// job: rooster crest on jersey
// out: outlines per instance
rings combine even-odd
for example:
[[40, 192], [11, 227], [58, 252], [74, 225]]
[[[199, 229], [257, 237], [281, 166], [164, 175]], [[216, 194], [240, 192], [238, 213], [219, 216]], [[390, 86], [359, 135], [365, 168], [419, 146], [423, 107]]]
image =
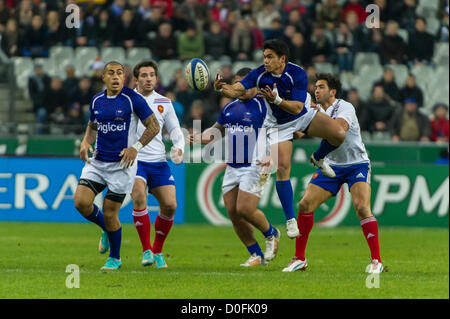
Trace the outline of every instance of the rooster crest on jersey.
[[208, 86], [209, 80], [209, 71], [207, 66], [205, 62], [197, 58], [193, 58], [187, 65], [185, 71], [185, 75], [187, 80], [190, 87], [196, 90], [204, 90]]

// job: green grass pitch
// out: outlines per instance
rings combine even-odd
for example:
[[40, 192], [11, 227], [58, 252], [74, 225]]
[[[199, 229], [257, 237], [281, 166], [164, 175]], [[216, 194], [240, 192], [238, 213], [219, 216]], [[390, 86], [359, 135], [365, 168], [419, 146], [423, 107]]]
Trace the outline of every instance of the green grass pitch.
[[[389, 272], [381, 274], [378, 288], [367, 289], [365, 268], [369, 261], [369, 252], [360, 227], [344, 227], [332, 229], [316, 228], [312, 231], [307, 249], [309, 268], [305, 272], [281, 273], [282, 268], [286, 266], [294, 252], [294, 241], [287, 238], [284, 227], [280, 226], [282, 236], [279, 254], [268, 266], [248, 269], [238, 266], [247, 259], [248, 253], [238, 240], [231, 227], [216, 227], [204, 225], [174, 225], [164, 248], [169, 268], [142, 267], [140, 263], [141, 255], [140, 243], [133, 225], [123, 225], [122, 257], [123, 265], [118, 272], [104, 273], [99, 270], [107, 258], [96, 251], [100, 232], [96, 226], [87, 224], [25, 223], [1, 222], [0, 227], [0, 298], [118, 298], [211, 299], [246, 298], [259, 299], [340, 298], [449, 298], [449, 229], [421, 228], [380, 228], [380, 243], [383, 262], [389, 267]], [[68, 264], [77, 264], [80, 268], [80, 288], [67, 288], [65, 284], [68, 275], [65, 271]], [[263, 250], [265, 245], [262, 237], [258, 232], [257, 237]]]

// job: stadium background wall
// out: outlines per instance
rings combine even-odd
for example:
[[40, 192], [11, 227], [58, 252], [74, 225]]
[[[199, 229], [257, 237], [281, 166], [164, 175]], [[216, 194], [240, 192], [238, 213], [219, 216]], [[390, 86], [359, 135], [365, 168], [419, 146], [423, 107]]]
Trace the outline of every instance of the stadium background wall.
[[[55, 139], [41, 139], [28, 139], [25, 143], [16, 139], [0, 139], [0, 152], [6, 155], [21, 153], [28, 157], [14, 157], [6, 156], [0, 159], [0, 220], [19, 221], [69, 222], [86, 222], [75, 210], [73, 204], [73, 195], [83, 164], [78, 158], [73, 158], [78, 152], [78, 144], [75, 138]], [[412, 144], [392, 145], [375, 144], [366, 146], [372, 159], [372, 208], [380, 224], [386, 226], [423, 226], [448, 227], [449, 217], [449, 171], [447, 165], [434, 165], [442, 146]], [[184, 164], [177, 166], [170, 163], [176, 183], [178, 208], [175, 217], [175, 223], [209, 223], [217, 225], [225, 225], [229, 224], [221, 197], [221, 183], [224, 171], [224, 164]], [[341, 225], [358, 225], [347, 187], [344, 187], [338, 195], [316, 210], [315, 219], [317, 224], [330, 227]], [[317, 146], [316, 142], [302, 141], [295, 144], [293, 156], [292, 179], [296, 204], [299, 200], [314, 170], [307, 162], [308, 156]], [[259, 207], [267, 214], [270, 221], [276, 224], [283, 224], [283, 214], [274, 186], [274, 175], [268, 182]], [[125, 223], [132, 222], [130, 198], [128, 196], [120, 213], [120, 219]], [[149, 195], [149, 208], [152, 221], [156, 218], [158, 207], [155, 199]], [[59, 157], [42, 157], [56, 154]], [[101, 194], [96, 200], [101, 203]]]

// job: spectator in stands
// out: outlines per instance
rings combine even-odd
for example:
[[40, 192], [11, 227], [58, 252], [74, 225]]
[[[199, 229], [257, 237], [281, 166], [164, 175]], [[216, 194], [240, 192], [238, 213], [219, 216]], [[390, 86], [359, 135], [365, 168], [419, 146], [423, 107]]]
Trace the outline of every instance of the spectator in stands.
[[185, 118], [183, 124], [183, 126], [188, 128], [190, 131], [193, 127], [193, 121], [196, 120], [200, 120], [201, 122], [201, 127], [203, 128], [207, 128], [211, 126], [213, 124], [209, 116], [208, 117], [208, 112], [205, 111], [205, 108], [202, 100], [198, 99], [198, 100], [193, 101], [191, 106], [189, 112]]
[[448, 5], [446, 11], [443, 15], [441, 19], [439, 28], [437, 36], [437, 41], [442, 42], [449, 42], [449, 20]]
[[339, 4], [337, 0], [326, 0], [325, 4], [323, 4], [321, 8], [317, 13], [317, 22], [325, 25], [328, 30], [333, 30], [338, 27], [340, 21], [342, 16], [342, 8]]
[[189, 19], [188, 19], [186, 14], [181, 6], [176, 6], [174, 9], [174, 13], [170, 21], [174, 32], [181, 31], [179, 32], [184, 32], [186, 29], [186, 27], [189, 23]]
[[385, 94], [384, 89], [382, 85], [375, 85], [372, 90], [372, 96], [368, 103], [368, 109], [370, 122], [369, 123], [369, 130], [372, 132], [383, 132], [388, 130], [389, 124], [395, 112], [395, 106]]
[[252, 13], [251, 0], [240, 0], [239, 3], [239, 9], [240, 17], [246, 19], [247, 21], [252, 18]]
[[95, 21], [95, 17], [92, 15], [87, 15], [84, 10], [80, 8], [80, 13], [81, 19], [79, 28], [74, 28], [73, 36], [75, 39], [74, 41], [76, 46], [96, 46], [96, 33], [97, 33]]
[[448, 110], [448, 106], [443, 103], [438, 103], [433, 106], [433, 117], [431, 120], [431, 133], [430, 137], [431, 141], [445, 143], [449, 143], [449, 127]]
[[353, 13], [356, 15], [358, 23], [361, 24], [365, 22], [367, 15], [365, 8], [361, 5], [359, 0], [349, 0], [344, 6], [342, 11], [343, 19], [346, 20], [349, 13]]
[[104, 64], [101, 60], [96, 60], [91, 66], [92, 72], [91, 81], [94, 92], [99, 92], [105, 89], [105, 85], [102, 78], [103, 72]]
[[339, 28], [335, 36], [335, 47], [337, 58], [337, 63], [340, 71], [352, 71], [353, 67], [355, 50], [355, 45], [353, 35], [350, 31], [346, 23], [343, 22], [339, 24]]
[[126, 8], [126, 0], [114, 0], [113, 5], [112, 3], [110, 11], [113, 17], [119, 18], [123, 13]]
[[33, 109], [36, 115], [37, 123], [40, 124], [45, 124], [46, 118], [46, 111], [44, 105], [44, 99], [45, 95], [49, 88], [50, 84], [50, 77], [46, 74], [45, 74], [42, 65], [36, 64], [34, 68], [34, 74], [29, 78], [28, 83], [28, 90], [30, 98], [33, 104]]
[[176, 100], [176, 96], [174, 92], [172, 91], [166, 91], [165, 96], [171, 100], [173, 106], [177, 117], [179, 122], [181, 123], [183, 122], [183, 118], [185, 111], [184, 107], [183, 106], [180, 102]]
[[411, 33], [409, 37], [408, 50], [408, 58], [410, 62], [419, 65], [430, 64], [433, 56], [434, 50], [434, 45], [435, 39], [430, 33], [426, 32], [426, 21], [424, 18], [418, 17], [415, 23], [415, 32]]
[[387, 67], [384, 71], [383, 74], [383, 78], [379, 81], [375, 82], [374, 86], [375, 85], [382, 85], [386, 94], [390, 99], [395, 101], [400, 102], [402, 101], [399, 88], [398, 87], [395, 81], [395, 74], [392, 69]]
[[218, 0], [213, 2], [215, 3], [214, 4], [210, 11], [210, 16], [212, 21], [218, 21], [221, 25], [221, 27], [225, 27], [229, 9], [224, 6], [224, 1]]
[[281, 15], [280, 14], [276, 9], [272, 0], [264, 0], [263, 3], [263, 10], [259, 11], [255, 16], [259, 27], [263, 32], [265, 34], [267, 29], [268, 30], [272, 28], [272, 21], [275, 19], [281, 19]]
[[208, 33], [207, 31], [204, 38], [205, 42], [205, 53], [210, 59], [214, 60], [218, 60], [222, 56], [228, 54], [229, 38], [227, 34], [223, 32], [221, 26], [219, 22], [213, 19], [210, 24]]
[[67, 36], [65, 32], [64, 31], [64, 27], [60, 25], [60, 19], [59, 15], [57, 11], [49, 11], [47, 14], [47, 29], [48, 45], [49, 47], [59, 45], [63, 45], [67, 38]]
[[252, 37], [247, 21], [243, 19], [239, 19], [236, 26], [233, 31], [230, 40], [230, 48], [231, 54], [234, 60], [239, 60], [243, 61], [250, 60], [250, 57], [253, 50]]
[[293, 9], [289, 11], [287, 24], [289, 25], [293, 25], [296, 29], [296, 31], [300, 32], [304, 35], [308, 35], [312, 32], [311, 31], [310, 25], [303, 20], [301, 13], [298, 9]]
[[140, 21], [149, 19], [151, 15], [151, 10], [152, 12], [150, 5], [150, 1], [146, 0], [141, 0], [138, 8], [137, 11], [141, 18]]
[[260, 50], [263, 48], [264, 36], [264, 35], [260, 28], [258, 27], [257, 22], [255, 18], [251, 18], [248, 22], [250, 31], [252, 35], [253, 50]]
[[87, 124], [89, 117], [90, 112], [89, 108], [92, 97], [99, 92], [95, 92], [92, 87], [92, 83], [90, 78], [86, 76], [79, 79], [77, 84], [75, 93], [70, 97], [70, 105], [77, 104], [79, 105], [79, 110], [81, 114], [84, 124]]
[[417, 5], [416, 0], [405, 0], [401, 1], [396, 1], [392, 3], [392, 16], [396, 18], [396, 21], [398, 21], [401, 28], [405, 29], [409, 32], [412, 32], [414, 29], [416, 15], [416, 11]]
[[311, 62], [311, 57], [309, 43], [306, 42], [303, 34], [299, 32], [295, 32], [292, 37], [290, 42], [288, 42], [290, 46], [289, 45], [290, 51], [290, 61], [297, 64], [303, 66], [308, 66]]
[[69, 98], [66, 92], [63, 87], [63, 83], [60, 77], [52, 77], [51, 79], [50, 86], [46, 93], [44, 97], [44, 106], [48, 120], [52, 123], [59, 124], [63, 124], [65, 120], [65, 114], [69, 104]]
[[172, 30], [172, 26], [169, 21], [165, 21], [160, 24], [158, 29], [158, 33], [156, 37], [151, 43], [151, 49], [153, 57], [156, 61], [163, 59], [176, 59], [178, 55], [177, 50], [177, 40]]
[[265, 31], [264, 34], [266, 40], [273, 39], [279, 39], [283, 38], [284, 34], [283, 30], [283, 26], [281, 22], [281, 19], [276, 18], [274, 19], [273, 19], [271, 24], [271, 28]]
[[[307, 9], [303, 3], [307, 1], [293, 0], [287, 0], [283, 8], [283, 14], [288, 16], [292, 13], [291, 12], [295, 11], [302, 15], [303, 16], [305, 16], [307, 12]], [[289, 21], [288, 24], [290, 24]], [[297, 30], [300, 31], [302, 30]]]
[[423, 94], [421, 89], [417, 86], [415, 77], [413, 74], [409, 74], [407, 78], [405, 86], [400, 90], [400, 99], [404, 101], [407, 97], [412, 97], [416, 99], [419, 107], [423, 107]]
[[161, 8], [162, 12], [162, 13], [165, 17], [165, 18], [169, 19], [172, 17], [173, 11], [173, 1], [171, 0], [150, 0], [150, 6], [153, 7], [157, 7]]
[[22, 50], [22, 54], [25, 56], [34, 58], [37, 57], [48, 57], [48, 40], [45, 26], [43, 24], [43, 18], [39, 15], [34, 15], [31, 21], [31, 25], [26, 29], [25, 34], [23, 38]]
[[439, 156], [439, 158], [434, 161], [434, 164], [441, 165], [449, 165], [449, 150], [448, 146], [445, 148], [441, 149]]
[[381, 64], [400, 64], [405, 62], [406, 52], [407, 47], [403, 39], [398, 34], [398, 23], [392, 20], [387, 23], [386, 32], [381, 43], [380, 52]]
[[324, 32], [324, 28], [320, 25], [316, 24], [313, 29], [313, 34], [310, 41], [311, 45], [311, 53], [313, 60], [313, 62], [318, 63], [323, 63], [328, 62], [331, 56], [332, 52], [331, 44], [330, 43]]
[[80, 109], [81, 108], [79, 103], [75, 103], [70, 106], [70, 107], [66, 117], [64, 119], [62, 123], [63, 125], [64, 123], [64, 134], [74, 134], [79, 135], [83, 133], [86, 123], [83, 119], [82, 113]]
[[[209, 8], [205, 4], [200, 1], [194, 0], [184, 0], [180, 6], [185, 13], [188, 20], [189, 21], [195, 24], [197, 30], [204, 30], [204, 25], [208, 20], [210, 16], [209, 13]], [[228, 9], [223, 7], [221, 11], [222, 15], [224, 11], [226, 13]], [[216, 1], [216, 6], [218, 3]], [[227, 14], [225, 14], [226, 18]]]
[[195, 24], [190, 23], [187, 28], [185, 32], [181, 33], [178, 39], [178, 52], [180, 60], [186, 60], [198, 57], [203, 57], [205, 51], [204, 46], [204, 41], [202, 36], [197, 30]]
[[8, 8], [7, 8], [5, 4], [5, 0], [0, 0], [0, 33], [1, 33], [5, 30], [7, 22], [8, 21], [10, 17], [10, 13]]
[[134, 47], [137, 43], [139, 38], [138, 39], [139, 33], [135, 31], [138, 30], [138, 26], [137, 21], [134, 17], [133, 12], [127, 9], [123, 11], [120, 17], [120, 21], [117, 25], [116, 29], [114, 33], [114, 42], [116, 46], [121, 46], [126, 49]]
[[6, 55], [10, 57], [16, 56], [20, 53], [19, 40], [19, 32], [16, 20], [13, 18], [8, 19], [8, 20], [4, 31], [0, 33], [0, 38], [1, 48]]
[[68, 66], [67, 66], [65, 70], [66, 72], [66, 77], [63, 82], [63, 86], [69, 97], [71, 97], [75, 96], [78, 86], [78, 78], [76, 77], [75, 70], [74, 66], [70, 65]]
[[15, 17], [16, 19], [19, 23], [19, 29], [26, 30], [31, 24], [32, 19], [34, 15], [38, 13], [38, 9], [36, 5], [31, 1], [33, 0], [22, 0], [16, 10]]
[[111, 46], [113, 39], [115, 30], [114, 29], [114, 19], [110, 15], [108, 10], [102, 10], [96, 18], [95, 25], [95, 41], [97, 46], [102, 47], [107, 47]]
[[369, 125], [370, 121], [369, 116], [369, 112], [368, 107], [366, 103], [360, 99], [358, 92], [356, 88], [352, 88], [347, 92], [347, 96], [346, 100], [354, 106], [359, 123], [360, 127], [362, 131], [369, 131]]
[[221, 70], [222, 80], [226, 83], [231, 85], [234, 75], [232, 71], [232, 66], [231, 64], [227, 64], [222, 66]]
[[404, 141], [418, 141], [425, 142], [429, 141], [431, 132], [431, 125], [428, 117], [418, 111], [418, 107], [417, 100], [413, 98], [408, 98], [404, 101], [404, 105], [402, 109], [398, 109], [394, 115], [390, 124], [391, 135], [393, 142]]
[[370, 33], [367, 29], [364, 24], [360, 24], [358, 21], [358, 14], [353, 11], [349, 11], [346, 15], [345, 23], [348, 25], [349, 30], [353, 37], [354, 45], [354, 54], [356, 55], [357, 52], [361, 52], [372, 51], [370, 47], [371, 47]]
[[176, 100], [181, 103], [186, 111], [188, 112], [191, 104], [195, 100], [200, 98], [198, 91], [193, 90], [189, 88], [187, 81], [184, 76], [182, 77], [178, 77], [176, 81], [175, 92]]

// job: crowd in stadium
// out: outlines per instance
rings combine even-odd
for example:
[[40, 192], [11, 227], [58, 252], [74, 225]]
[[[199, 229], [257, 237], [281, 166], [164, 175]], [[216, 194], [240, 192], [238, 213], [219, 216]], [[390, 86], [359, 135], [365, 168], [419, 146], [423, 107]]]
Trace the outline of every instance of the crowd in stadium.
[[[145, 47], [151, 49], [152, 57], [155, 61], [175, 59], [184, 61], [198, 56], [208, 61], [229, 57], [229, 65], [222, 68], [222, 75], [228, 82], [233, 78], [232, 63], [239, 61], [262, 61], [261, 54], [256, 57], [255, 52], [260, 51], [264, 40], [275, 38], [283, 38], [290, 47], [290, 61], [305, 67], [312, 86], [317, 64], [328, 63], [336, 65], [340, 74], [354, 72], [354, 60], [358, 52], [378, 52], [380, 65], [432, 65], [435, 43], [448, 41], [448, 2], [441, 1], [435, 17], [440, 22], [435, 35], [427, 32], [427, 19], [417, 15], [418, 0], [339, 1], [335, 0], [195, 0], [178, 1], [165, 0], [69, 0], [65, 1], [49, 0], [0, 0], [0, 41], [3, 52], [9, 56], [48, 57], [51, 46], [60, 45], [75, 47], [84, 46], [108, 47], [119, 46], [124, 48]], [[394, 79], [394, 72], [387, 66], [381, 78], [375, 82], [368, 99], [362, 100], [357, 86], [344, 91], [344, 97], [356, 107], [362, 130], [370, 132], [389, 132], [391, 140], [418, 141], [449, 141], [448, 106], [443, 102], [424, 106], [424, 91], [417, 84], [415, 75], [409, 74], [404, 87], [398, 87]], [[28, 84], [29, 95], [33, 102], [36, 118], [39, 123], [83, 124], [87, 122], [90, 98], [104, 88], [101, 78], [103, 62], [97, 61], [92, 67], [92, 76], [76, 77], [74, 66], [67, 66], [65, 79], [48, 76], [42, 66], [36, 65]], [[180, 69], [167, 87], [160, 84], [157, 90], [172, 100], [179, 119], [184, 127], [191, 127], [193, 119], [202, 119], [204, 128], [215, 122], [219, 110], [229, 101], [210, 89], [199, 92], [189, 88]], [[64, 10], [71, 3], [79, 4], [81, 12], [81, 28], [66, 29], [65, 22], [69, 13]], [[367, 15], [366, 6], [374, 2], [380, 9], [380, 28], [369, 28], [365, 26]], [[132, 71], [133, 65], [126, 66], [126, 85], [133, 86]], [[408, 31], [408, 41], [399, 35], [399, 28]], [[433, 112], [420, 112], [426, 107]]]

